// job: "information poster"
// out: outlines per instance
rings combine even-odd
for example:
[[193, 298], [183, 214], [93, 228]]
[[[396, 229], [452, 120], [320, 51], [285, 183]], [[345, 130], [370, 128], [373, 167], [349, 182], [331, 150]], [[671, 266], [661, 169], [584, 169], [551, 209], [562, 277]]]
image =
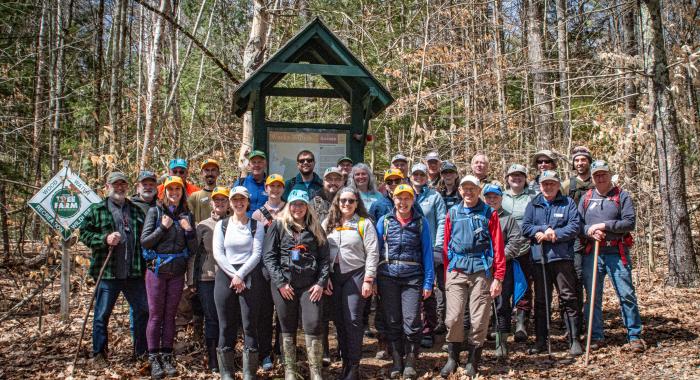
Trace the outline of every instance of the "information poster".
[[315, 171], [320, 177], [326, 168], [336, 165], [338, 160], [347, 155], [347, 143], [348, 133], [344, 131], [332, 130], [277, 129], [270, 129], [268, 133], [269, 155], [269, 172], [280, 174], [286, 179], [293, 178], [298, 172], [296, 158], [299, 151], [306, 150], [312, 151], [316, 159]]

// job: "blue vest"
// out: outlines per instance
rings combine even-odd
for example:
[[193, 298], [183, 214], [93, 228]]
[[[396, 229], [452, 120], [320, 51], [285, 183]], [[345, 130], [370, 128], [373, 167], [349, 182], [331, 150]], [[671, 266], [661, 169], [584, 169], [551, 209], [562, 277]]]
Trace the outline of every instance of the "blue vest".
[[422, 245], [421, 241], [422, 229], [422, 216], [414, 210], [413, 217], [411, 221], [403, 227], [393, 213], [385, 215], [384, 226], [384, 241], [379, 243], [384, 245], [384, 255], [379, 259], [380, 263], [379, 270], [384, 275], [396, 277], [409, 277], [417, 275], [423, 276], [422, 255]]
[[469, 210], [461, 204], [456, 205], [449, 210], [450, 223], [451, 227], [450, 238], [448, 245], [448, 272], [456, 269], [468, 274], [486, 271], [493, 265], [493, 249], [489, 226], [489, 220], [494, 210], [480, 200], [478, 204]]

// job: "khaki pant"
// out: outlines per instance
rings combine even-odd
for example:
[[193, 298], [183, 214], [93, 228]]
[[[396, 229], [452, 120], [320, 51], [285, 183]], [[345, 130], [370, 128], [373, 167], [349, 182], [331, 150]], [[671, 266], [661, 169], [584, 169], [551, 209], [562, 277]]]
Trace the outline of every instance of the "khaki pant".
[[446, 316], [445, 321], [448, 331], [446, 337], [446, 342], [464, 342], [464, 311], [468, 301], [471, 321], [471, 330], [468, 335], [468, 343], [477, 347], [483, 345], [487, 333], [492, 307], [492, 300], [490, 296], [490, 289], [491, 279], [487, 278], [484, 272], [469, 274], [454, 271], [446, 273]]

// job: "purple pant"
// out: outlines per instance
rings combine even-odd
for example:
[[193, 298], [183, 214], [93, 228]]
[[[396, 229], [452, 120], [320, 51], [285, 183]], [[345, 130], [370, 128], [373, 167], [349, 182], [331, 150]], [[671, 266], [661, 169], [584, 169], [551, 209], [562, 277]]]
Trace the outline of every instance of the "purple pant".
[[175, 319], [179, 302], [183, 291], [185, 279], [183, 275], [174, 276], [166, 273], [160, 273], [157, 277], [151, 270], [147, 270], [145, 281], [148, 303], [149, 315], [146, 332], [148, 348], [149, 352], [154, 352], [161, 349], [172, 350], [174, 338], [176, 333]]

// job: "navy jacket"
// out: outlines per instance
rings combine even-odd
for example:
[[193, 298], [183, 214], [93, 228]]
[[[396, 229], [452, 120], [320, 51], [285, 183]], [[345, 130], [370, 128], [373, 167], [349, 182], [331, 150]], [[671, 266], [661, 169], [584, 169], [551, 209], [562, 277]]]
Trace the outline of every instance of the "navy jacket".
[[[423, 277], [423, 290], [433, 290], [434, 273], [432, 239], [427, 219], [414, 208], [412, 220], [403, 227], [397, 219], [393, 212], [382, 216], [376, 224], [378, 243], [380, 255], [379, 259], [378, 272], [385, 276], [404, 278], [405, 277]], [[389, 263], [387, 261], [401, 261], [417, 263], [414, 265], [399, 263]]]
[[538, 244], [534, 236], [539, 232], [544, 232], [551, 227], [556, 233], [557, 239], [554, 243], [547, 241], [542, 242], [542, 250], [547, 262], [563, 260], [573, 260], [573, 254], [574, 242], [578, 236], [580, 230], [581, 222], [576, 205], [572, 199], [563, 195], [560, 191], [553, 201], [547, 205], [543, 194], [539, 194], [527, 205], [523, 219], [522, 230], [524, 236], [530, 239], [532, 244]]
[[285, 186], [285, 190], [282, 196], [282, 200], [286, 202], [290, 192], [294, 189], [300, 189], [308, 192], [310, 200], [323, 188], [323, 182], [321, 178], [314, 172], [313, 177], [308, 187], [304, 183], [300, 173], [294, 177], [286, 181]]
[[394, 209], [393, 199], [387, 195], [378, 200], [374, 202], [368, 211], [370, 216], [375, 223], [383, 216], [387, 214], [392, 213]]

